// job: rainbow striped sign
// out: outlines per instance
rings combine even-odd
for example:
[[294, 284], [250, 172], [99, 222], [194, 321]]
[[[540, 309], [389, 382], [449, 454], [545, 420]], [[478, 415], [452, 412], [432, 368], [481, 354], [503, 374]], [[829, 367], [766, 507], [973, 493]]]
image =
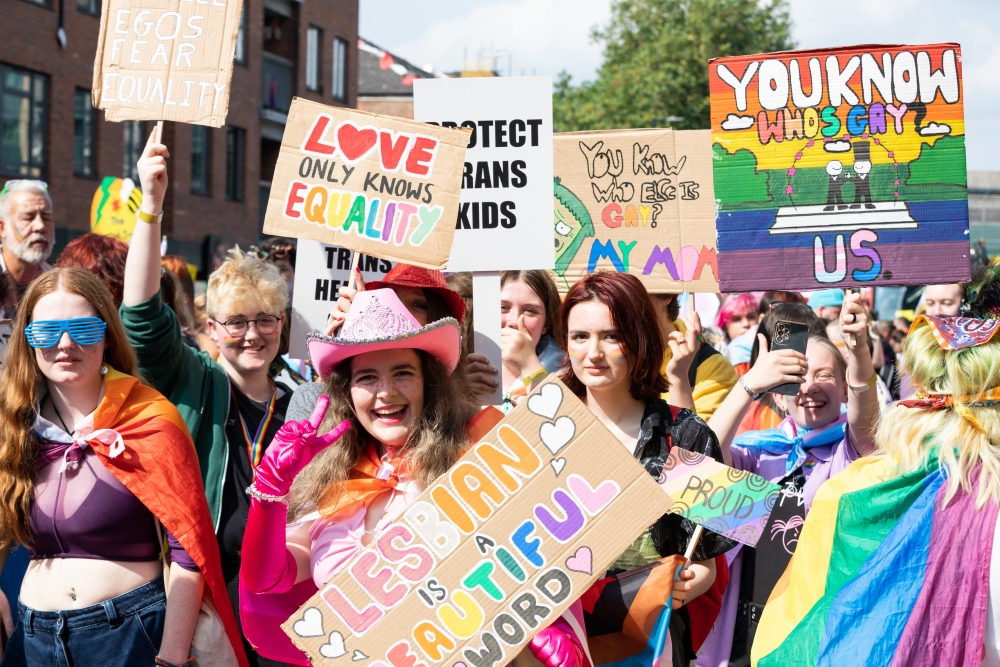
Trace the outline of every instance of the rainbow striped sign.
[[781, 491], [780, 487], [764, 478], [746, 471], [739, 471], [700, 454], [673, 447], [657, 480], [659, 485], [674, 501], [668, 512], [678, 514], [707, 529], [752, 547], [760, 540]]
[[722, 292], [785, 290], [965, 282], [970, 278], [962, 61], [958, 43], [912, 46], [868, 46], [719, 58], [709, 64], [719, 279]]

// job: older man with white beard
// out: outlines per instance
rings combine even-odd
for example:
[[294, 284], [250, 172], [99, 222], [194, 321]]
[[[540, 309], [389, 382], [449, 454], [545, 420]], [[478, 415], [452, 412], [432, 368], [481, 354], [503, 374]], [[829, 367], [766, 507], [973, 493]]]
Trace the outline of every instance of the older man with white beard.
[[18, 303], [29, 284], [38, 274], [51, 268], [46, 261], [52, 253], [55, 237], [52, 201], [44, 182], [36, 180], [11, 180], [6, 183], [0, 195], [0, 238], [2, 242], [0, 249], [0, 269], [8, 272], [17, 286]]

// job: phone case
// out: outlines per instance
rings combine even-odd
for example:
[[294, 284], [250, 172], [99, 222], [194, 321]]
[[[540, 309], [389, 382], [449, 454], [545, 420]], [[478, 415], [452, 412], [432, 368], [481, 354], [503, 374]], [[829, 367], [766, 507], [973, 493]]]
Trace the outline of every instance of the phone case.
[[[793, 349], [805, 355], [808, 338], [808, 326], [800, 323], [779, 321], [775, 326], [775, 332], [771, 344], [771, 350]], [[802, 385], [795, 383], [786, 383], [768, 390], [772, 393], [787, 395], [797, 395]]]

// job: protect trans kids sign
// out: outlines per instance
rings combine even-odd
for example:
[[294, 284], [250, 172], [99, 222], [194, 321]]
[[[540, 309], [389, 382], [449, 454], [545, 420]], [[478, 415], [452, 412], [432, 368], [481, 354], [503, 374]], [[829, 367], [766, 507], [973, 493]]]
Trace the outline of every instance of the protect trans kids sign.
[[709, 65], [720, 280], [721, 291], [784, 290], [961, 282], [970, 279], [962, 60], [959, 44], [914, 46], [867, 46], [713, 59]]
[[463, 664], [473, 667], [502, 667], [511, 661], [538, 631], [549, 625], [600, 576], [625, 548], [670, 508], [671, 499], [618, 441], [565, 386], [553, 376], [403, 511], [402, 515], [282, 626], [315, 665], [349, 665], [361, 667], [426, 667]]

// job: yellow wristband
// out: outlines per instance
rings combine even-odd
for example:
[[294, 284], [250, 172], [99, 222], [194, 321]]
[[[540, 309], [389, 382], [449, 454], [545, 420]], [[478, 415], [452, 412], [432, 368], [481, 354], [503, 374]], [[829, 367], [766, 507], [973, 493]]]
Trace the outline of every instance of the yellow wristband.
[[140, 210], [137, 214], [137, 219], [149, 224], [158, 224], [161, 222], [163, 215], [162, 211], [158, 214], [151, 214]]
[[859, 387], [849, 386], [849, 387], [855, 394], [862, 393], [876, 386], [876, 381], [877, 373], [873, 371], [873, 374], [869, 381], [864, 385]]
[[536, 371], [528, 376], [523, 378], [522, 381], [526, 389], [530, 389], [532, 385], [541, 379], [548, 375], [548, 371], [543, 368]]

